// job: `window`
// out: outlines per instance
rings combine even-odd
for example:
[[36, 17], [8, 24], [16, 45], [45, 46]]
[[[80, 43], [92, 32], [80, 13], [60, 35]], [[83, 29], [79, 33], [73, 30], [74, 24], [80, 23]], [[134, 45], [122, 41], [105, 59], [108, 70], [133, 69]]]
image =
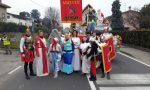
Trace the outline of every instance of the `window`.
[[10, 16], [7, 16], [7, 19], [10, 19]]

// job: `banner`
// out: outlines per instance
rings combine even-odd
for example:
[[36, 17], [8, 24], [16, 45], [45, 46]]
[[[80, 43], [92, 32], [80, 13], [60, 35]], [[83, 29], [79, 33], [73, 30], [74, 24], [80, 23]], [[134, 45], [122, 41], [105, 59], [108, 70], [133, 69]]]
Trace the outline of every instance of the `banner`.
[[102, 60], [103, 62], [104, 72], [107, 73], [111, 71], [112, 67], [110, 59], [110, 56], [109, 45], [105, 43], [106, 44], [99, 45], [102, 51]]
[[116, 56], [116, 52], [113, 39], [113, 36], [108, 37], [110, 38], [105, 39], [105, 43], [107, 43], [109, 47], [110, 55], [110, 60], [113, 60]]
[[60, 0], [61, 6], [61, 21], [64, 23], [78, 23], [82, 22], [82, 0]]

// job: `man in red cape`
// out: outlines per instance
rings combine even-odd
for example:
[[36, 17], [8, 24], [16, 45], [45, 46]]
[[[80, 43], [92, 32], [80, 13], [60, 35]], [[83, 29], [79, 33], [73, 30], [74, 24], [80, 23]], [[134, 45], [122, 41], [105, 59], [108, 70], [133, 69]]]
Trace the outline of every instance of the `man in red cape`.
[[33, 39], [31, 35], [31, 33], [28, 27], [26, 30], [26, 32], [24, 36], [23, 35], [20, 42], [20, 46], [21, 58], [22, 62], [24, 62], [24, 67], [25, 77], [27, 80], [31, 78], [29, 76], [28, 73], [28, 65], [29, 63], [30, 75], [32, 76], [36, 76], [33, 71], [33, 66], [34, 56], [34, 52]]
[[43, 32], [41, 31], [40, 30], [38, 34], [40, 35], [36, 38], [35, 44], [35, 48], [36, 56], [35, 61], [36, 59], [36, 66], [37, 76], [47, 76], [48, 74], [48, 69], [47, 54], [47, 50], [46, 41], [43, 35]]

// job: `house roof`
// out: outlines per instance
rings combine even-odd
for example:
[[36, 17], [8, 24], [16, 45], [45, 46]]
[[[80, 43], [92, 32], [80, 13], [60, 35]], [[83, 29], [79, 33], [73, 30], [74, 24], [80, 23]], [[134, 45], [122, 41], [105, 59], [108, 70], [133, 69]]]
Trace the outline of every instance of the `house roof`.
[[0, 3], [0, 7], [7, 8], [12, 8], [10, 6], [6, 5], [7, 4]]
[[121, 14], [131, 13], [135, 13], [139, 14], [139, 12], [137, 11], [131, 10], [129, 10], [124, 12]]
[[[131, 10], [127, 10], [129, 11], [122, 12], [122, 15], [128, 13], [134, 13], [141, 14], [137, 11]], [[106, 19], [110, 20], [112, 18], [112, 14], [111, 16], [106, 17]]]
[[83, 9], [82, 13], [86, 12], [84, 11], [87, 10], [89, 8], [91, 8], [96, 12], [90, 4], [89, 4]]
[[10, 13], [6, 13], [9, 15], [14, 16], [12, 17], [24, 20], [32, 20], [29, 18], [23, 18], [18, 15]]

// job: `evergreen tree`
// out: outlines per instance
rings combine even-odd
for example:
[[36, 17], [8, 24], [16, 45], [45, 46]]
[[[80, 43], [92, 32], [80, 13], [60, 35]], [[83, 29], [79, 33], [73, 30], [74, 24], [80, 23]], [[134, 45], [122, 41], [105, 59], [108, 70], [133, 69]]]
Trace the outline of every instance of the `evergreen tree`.
[[122, 17], [122, 12], [120, 10], [121, 5], [119, 0], [115, 0], [112, 5], [112, 15], [111, 19], [112, 23], [111, 24], [112, 30], [123, 30], [124, 29]]
[[140, 22], [140, 26], [141, 28], [150, 29], [150, 4], [146, 5], [145, 4], [143, 8], [142, 6], [142, 9], [140, 11], [141, 15]]

